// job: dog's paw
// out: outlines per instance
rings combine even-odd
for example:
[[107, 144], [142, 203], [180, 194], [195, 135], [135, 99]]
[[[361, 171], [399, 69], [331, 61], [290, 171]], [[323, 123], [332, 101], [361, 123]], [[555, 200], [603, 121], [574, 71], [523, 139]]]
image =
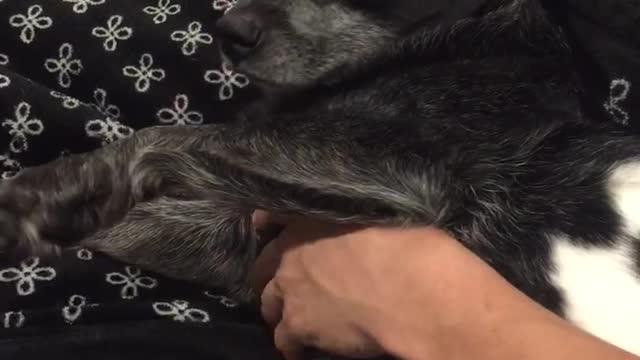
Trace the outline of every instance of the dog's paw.
[[37, 194], [27, 190], [19, 184], [6, 180], [0, 183], [0, 258], [4, 258], [19, 259], [35, 255], [43, 255], [48, 253], [57, 251], [56, 247], [41, 240], [40, 232], [35, 222], [31, 218], [37, 205]]

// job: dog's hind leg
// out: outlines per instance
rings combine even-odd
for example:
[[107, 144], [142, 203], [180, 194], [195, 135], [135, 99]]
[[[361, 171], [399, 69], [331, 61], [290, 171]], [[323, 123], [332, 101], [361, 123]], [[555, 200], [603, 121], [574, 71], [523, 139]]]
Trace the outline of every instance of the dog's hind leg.
[[210, 200], [182, 200], [166, 197], [161, 197], [151, 201], [138, 204], [119, 222], [113, 226], [99, 231], [94, 235], [80, 242], [80, 246], [85, 246], [99, 251], [130, 264], [176, 279], [222, 289], [238, 300], [247, 301], [251, 299], [246, 280], [249, 265], [256, 256], [258, 241], [251, 225], [251, 214], [236, 207], [227, 207]]

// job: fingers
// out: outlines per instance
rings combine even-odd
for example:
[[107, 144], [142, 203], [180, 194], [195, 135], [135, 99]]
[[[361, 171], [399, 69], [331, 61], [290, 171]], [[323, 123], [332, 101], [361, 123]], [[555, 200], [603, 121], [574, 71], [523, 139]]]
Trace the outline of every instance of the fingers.
[[269, 281], [274, 277], [276, 272], [280, 265], [284, 250], [277, 240], [272, 241], [265, 246], [253, 265], [253, 266], [249, 275], [249, 281], [253, 289], [258, 293], [262, 292]]
[[277, 287], [274, 281], [270, 281], [266, 286], [261, 296], [261, 312], [265, 322], [273, 328], [281, 321], [283, 308], [283, 300], [281, 291]]
[[287, 328], [284, 324], [284, 322], [280, 322], [276, 328], [274, 334], [274, 342], [276, 347], [282, 354], [286, 360], [301, 360], [304, 352], [304, 347], [297, 339]]
[[261, 312], [265, 322], [274, 328], [274, 343], [276, 347], [282, 354], [286, 360], [300, 360], [304, 347], [286, 327], [282, 321], [283, 305], [282, 294], [273, 280], [267, 284], [262, 295], [261, 308]]
[[270, 213], [266, 211], [258, 209], [253, 212], [252, 217], [252, 221], [253, 225], [256, 229], [261, 230], [267, 227], [272, 222], [270, 219]]
[[252, 221], [255, 228], [259, 230], [265, 229], [274, 224], [284, 226], [296, 221], [299, 221], [302, 217], [295, 215], [290, 215], [278, 214], [259, 209], [258, 209], [253, 212], [252, 217]]

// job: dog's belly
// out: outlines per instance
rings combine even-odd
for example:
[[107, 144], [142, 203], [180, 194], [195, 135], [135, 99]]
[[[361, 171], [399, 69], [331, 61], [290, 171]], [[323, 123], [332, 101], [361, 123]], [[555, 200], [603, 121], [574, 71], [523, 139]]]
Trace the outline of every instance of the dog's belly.
[[640, 356], [640, 211], [640, 163], [632, 163], [617, 167], [611, 173], [608, 185], [608, 189], [615, 206], [623, 220], [620, 239], [616, 239], [614, 246], [602, 247], [584, 247], [566, 237], [558, 236], [552, 239], [552, 264], [551, 281], [561, 292], [565, 302], [564, 309], [566, 318], [576, 325], [608, 342]]

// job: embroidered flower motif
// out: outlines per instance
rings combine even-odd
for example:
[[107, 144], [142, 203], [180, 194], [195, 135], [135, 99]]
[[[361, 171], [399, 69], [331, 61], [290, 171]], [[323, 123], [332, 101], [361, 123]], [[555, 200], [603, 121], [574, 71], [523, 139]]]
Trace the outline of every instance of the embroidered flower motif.
[[64, 43], [59, 49], [59, 58], [57, 59], [50, 58], [45, 61], [45, 68], [52, 73], [58, 73], [58, 84], [64, 88], [69, 88], [71, 84], [71, 79], [70, 74], [78, 76], [83, 69], [83, 66], [81, 60], [72, 58], [74, 49], [72, 45], [68, 43]]
[[159, 0], [158, 5], [154, 7], [155, 6], [148, 6], [143, 9], [145, 13], [150, 15], [154, 15], [153, 19], [154, 23], [159, 24], [163, 23], [167, 20], [169, 15], [175, 15], [181, 12], [181, 6], [177, 4], [170, 4], [170, 0]]
[[[7, 87], [11, 84], [11, 80], [8, 76], [1, 74], [0, 75], [0, 89], [3, 88]], [[0, 66], [4, 66], [9, 64], [9, 58], [7, 55], [0, 53]]]
[[0, 155], [0, 164], [2, 173], [0, 174], [0, 178], [4, 179], [8, 179], [14, 177], [18, 172], [22, 170], [22, 165], [16, 160], [11, 158], [9, 154], [5, 153], [4, 155]]
[[213, 294], [208, 291], [205, 291], [205, 295], [211, 298], [216, 300], [221, 304], [226, 307], [230, 308], [234, 308], [238, 306], [238, 303], [231, 299], [227, 297], [226, 296]]
[[83, 249], [79, 249], [76, 253], [77, 258], [81, 260], [88, 261], [92, 260], [93, 258], [93, 254], [90, 250], [82, 248]]
[[73, 7], [73, 11], [76, 13], [80, 14], [85, 13], [88, 9], [90, 5], [100, 5], [105, 3], [105, 0], [62, 0], [65, 2], [74, 3]]
[[610, 87], [609, 99], [605, 102], [604, 107], [607, 112], [613, 117], [614, 121], [626, 126], [628, 124], [630, 117], [628, 112], [621, 107], [621, 103], [627, 100], [631, 87], [631, 83], [625, 79], [616, 79], [611, 82]]
[[121, 289], [121, 299], [135, 299], [138, 295], [138, 288], [151, 289], [155, 288], [158, 283], [156, 279], [148, 276], [141, 276], [141, 271], [135, 267], [127, 266], [125, 268], [125, 274], [115, 272], [106, 274], [106, 281], [111, 284], [116, 285], [124, 285]]
[[215, 84], [221, 84], [219, 90], [219, 100], [227, 100], [233, 97], [234, 93], [234, 86], [238, 88], [243, 88], [249, 85], [249, 80], [245, 75], [238, 73], [234, 73], [224, 62], [222, 65], [222, 71], [216, 70], [210, 70], [205, 73], [205, 81]]
[[166, 75], [165, 71], [159, 68], [153, 68], [154, 61], [151, 54], [144, 53], [139, 61], [139, 67], [131, 66], [127, 66], [123, 68], [123, 72], [126, 77], [136, 78], [135, 88], [139, 92], [143, 93], [149, 91], [151, 80], [158, 81], [162, 81]]
[[121, 114], [120, 109], [114, 104], [109, 104], [107, 92], [104, 89], [98, 88], [94, 92], [94, 103], [92, 107], [105, 116], [105, 119], [98, 119], [87, 122], [85, 126], [85, 131], [88, 136], [100, 139], [102, 140], [102, 144], [105, 145], [117, 140], [127, 138], [134, 134], [134, 130], [130, 127], [125, 125], [118, 121]]
[[0, 89], [8, 87], [11, 83], [11, 79], [7, 76], [2, 74], [0, 74]]
[[152, 305], [157, 315], [171, 317], [175, 321], [183, 322], [187, 321], [204, 323], [210, 321], [210, 316], [206, 311], [195, 308], [190, 308], [188, 302], [183, 300], [175, 300], [171, 303], [163, 302], [157, 302]]
[[50, 94], [53, 97], [62, 100], [62, 104], [64, 108], [71, 109], [75, 109], [79, 107], [81, 103], [78, 99], [71, 97], [56, 91], [51, 91]]
[[95, 304], [88, 304], [86, 297], [79, 295], [73, 295], [69, 298], [67, 306], [63, 307], [62, 311], [62, 315], [66, 323], [73, 324], [82, 315], [84, 307], [95, 307], [99, 305]]
[[88, 121], [85, 126], [85, 132], [89, 137], [101, 139], [102, 145], [107, 145], [117, 140], [118, 140], [130, 137], [135, 132], [132, 128], [125, 125], [114, 119], [107, 117], [108, 118]]
[[33, 5], [28, 8], [26, 16], [22, 14], [17, 14], [10, 17], [9, 20], [10, 25], [17, 28], [22, 28], [20, 35], [20, 40], [28, 45], [34, 41], [36, 33], [36, 29], [46, 29], [51, 27], [53, 23], [52, 19], [47, 16], [41, 16], [43, 9], [40, 5]]
[[91, 106], [103, 115], [103, 116], [115, 119], [119, 119], [121, 114], [120, 110], [117, 105], [108, 103], [108, 96], [107, 91], [101, 88], [94, 89], [94, 104]]
[[203, 123], [203, 116], [200, 112], [194, 111], [188, 111], [189, 105], [189, 100], [186, 94], [178, 94], [175, 99], [173, 109], [169, 108], [163, 108], [156, 113], [161, 123], [173, 125], [198, 125]]
[[16, 108], [15, 113], [15, 119], [7, 119], [2, 123], [2, 127], [9, 128], [9, 133], [12, 137], [10, 144], [11, 151], [15, 153], [19, 153], [28, 149], [28, 145], [27, 136], [29, 135], [34, 136], [39, 135], [43, 132], [44, 128], [42, 121], [37, 119], [30, 119], [31, 105], [25, 102], [21, 102]]
[[25, 317], [22, 311], [14, 312], [9, 311], [11, 312], [5, 312], [4, 314], [3, 321], [3, 325], [5, 329], [16, 328], [20, 328], [24, 325], [25, 319]]
[[107, 23], [107, 27], [97, 27], [93, 28], [92, 33], [95, 36], [99, 38], [105, 38], [103, 45], [106, 51], [116, 51], [119, 40], [126, 40], [132, 37], [133, 31], [131, 27], [121, 26], [123, 21], [123, 17], [119, 15], [115, 15], [110, 17]]
[[56, 276], [56, 270], [50, 267], [38, 267], [40, 260], [38, 257], [34, 257], [25, 260], [20, 263], [20, 269], [16, 268], [10, 268], [0, 271], [0, 282], [10, 282], [17, 281], [16, 288], [18, 295], [22, 296], [31, 295], [36, 291], [35, 286], [35, 280], [44, 281], [52, 281]]
[[88, 136], [101, 139], [103, 146], [117, 140], [127, 138], [134, 134], [134, 130], [130, 127], [125, 125], [118, 121], [121, 114], [120, 109], [114, 104], [110, 104], [108, 101], [108, 94], [103, 88], [97, 88], [94, 92], [94, 103], [92, 107], [105, 116], [105, 119], [98, 119], [89, 121], [85, 126], [85, 131]]
[[214, 0], [213, 2], [213, 6], [214, 10], [227, 12], [235, 6], [237, 2], [237, 0]]
[[202, 24], [196, 21], [189, 23], [187, 31], [177, 30], [173, 32], [170, 36], [172, 40], [179, 42], [183, 42], [181, 49], [183, 54], [187, 56], [193, 55], [197, 50], [200, 44], [213, 44], [213, 37], [209, 34], [202, 31]]

